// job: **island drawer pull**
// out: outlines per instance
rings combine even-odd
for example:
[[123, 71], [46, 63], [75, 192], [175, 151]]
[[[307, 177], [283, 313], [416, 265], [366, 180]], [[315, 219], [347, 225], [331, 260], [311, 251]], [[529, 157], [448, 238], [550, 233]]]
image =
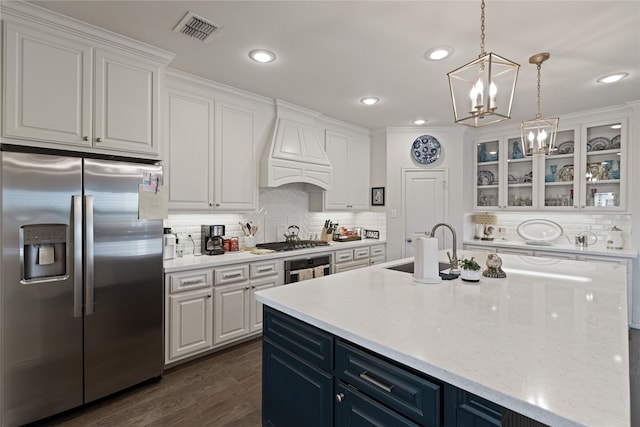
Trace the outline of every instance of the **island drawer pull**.
[[395, 385], [389, 385], [385, 384], [378, 380], [370, 376], [368, 372], [366, 371], [365, 371], [361, 373], [360, 372], [359, 377], [368, 382], [382, 389], [387, 392], [391, 392], [394, 386]]

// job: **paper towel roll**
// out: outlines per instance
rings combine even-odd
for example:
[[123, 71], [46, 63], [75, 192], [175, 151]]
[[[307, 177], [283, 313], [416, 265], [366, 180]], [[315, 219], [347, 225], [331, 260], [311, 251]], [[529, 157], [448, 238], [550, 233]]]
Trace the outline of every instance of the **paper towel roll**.
[[421, 283], [427, 283], [431, 284], [436, 283], [440, 283], [441, 279], [439, 275], [438, 250], [438, 242], [437, 238], [427, 237], [419, 237], [415, 239], [414, 262], [414, 281]]

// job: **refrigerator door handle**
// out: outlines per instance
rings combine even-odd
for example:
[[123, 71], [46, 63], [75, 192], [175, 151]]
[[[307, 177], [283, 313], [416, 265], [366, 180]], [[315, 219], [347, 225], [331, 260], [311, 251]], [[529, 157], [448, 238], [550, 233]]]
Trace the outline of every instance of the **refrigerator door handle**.
[[89, 195], [85, 196], [85, 267], [85, 315], [89, 315], [93, 314], [94, 308], [94, 253], [93, 249], [94, 239], [93, 208], [94, 197]]
[[72, 221], [73, 225], [73, 297], [73, 316], [76, 318], [82, 317], [82, 303], [83, 291], [82, 287], [83, 279], [82, 252], [82, 196], [74, 195], [72, 198], [72, 203], [73, 209], [72, 213], [73, 217]]

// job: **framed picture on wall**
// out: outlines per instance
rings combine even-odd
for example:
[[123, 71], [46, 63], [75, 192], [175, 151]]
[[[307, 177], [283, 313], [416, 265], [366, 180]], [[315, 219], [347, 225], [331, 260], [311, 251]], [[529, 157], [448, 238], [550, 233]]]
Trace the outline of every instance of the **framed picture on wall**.
[[374, 206], [384, 206], [385, 204], [385, 197], [384, 193], [385, 187], [374, 187], [372, 188], [371, 199], [371, 205]]

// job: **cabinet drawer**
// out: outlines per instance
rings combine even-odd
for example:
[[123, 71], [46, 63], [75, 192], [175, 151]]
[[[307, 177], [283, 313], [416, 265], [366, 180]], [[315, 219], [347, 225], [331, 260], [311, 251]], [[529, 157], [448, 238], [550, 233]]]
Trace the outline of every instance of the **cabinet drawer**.
[[258, 263], [254, 263], [250, 264], [250, 279], [265, 277], [279, 274], [280, 271], [282, 271], [282, 260], [272, 260]]
[[335, 387], [336, 391], [336, 397], [335, 414], [337, 422], [336, 424], [340, 426], [353, 426], [370, 425], [383, 426], [406, 427], [419, 427], [419, 425], [393, 411], [376, 401], [360, 393], [355, 389], [338, 381]]
[[169, 285], [169, 293], [181, 292], [212, 286], [213, 284], [213, 270], [208, 269], [206, 270], [201, 270], [189, 271], [173, 273], [166, 275]]
[[374, 246], [370, 246], [370, 256], [373, 257], [381, 256], [385, 256], [386, 254], [385, 246], [383, 245], [378, 245]]
[[336, 341], [336, 374], [341, 381], [352, 385], [358, 389], [364, 394], [369, 396], [416, 422], [427, 427], [433, 427], [440, 426], [441, 413], [442, 385], [435, 381], [428, 380], [399, 367], [386, 361], [340, 341]]
[[326, 370], [333, 369], [333, 339], [332, 335], [312, 326], [283, 314], [265, 306], [264, 312], [263, 335], [269, 338], [289, 351], [301, 357], [314, 365]]
[[353, 259], [356, 260], [367, 258], [369, 258], [370, 252], [370, 248], [368, 247], [364, 247], [366, 248], [358, 248], [353, 250], [354, 256], [353, 254]]
[[220, 285], [233, 283], [250, 279], [249, 278], [249, 265], [236, 265], [238, 266], [233, 266], [221, 268], [215, 270], [215, 285]]
[[339, 263], [351, 261], [353, 260], [353, 250], [349, 249], [347, 250], [342, 250], [336, 251], [334, 257], [334, 261], [336, 264]]
[[386, 262], [386, 259], [384, 255], [380, 256], [370, 257], [370, 265], [374, 265], [379, 264]]

